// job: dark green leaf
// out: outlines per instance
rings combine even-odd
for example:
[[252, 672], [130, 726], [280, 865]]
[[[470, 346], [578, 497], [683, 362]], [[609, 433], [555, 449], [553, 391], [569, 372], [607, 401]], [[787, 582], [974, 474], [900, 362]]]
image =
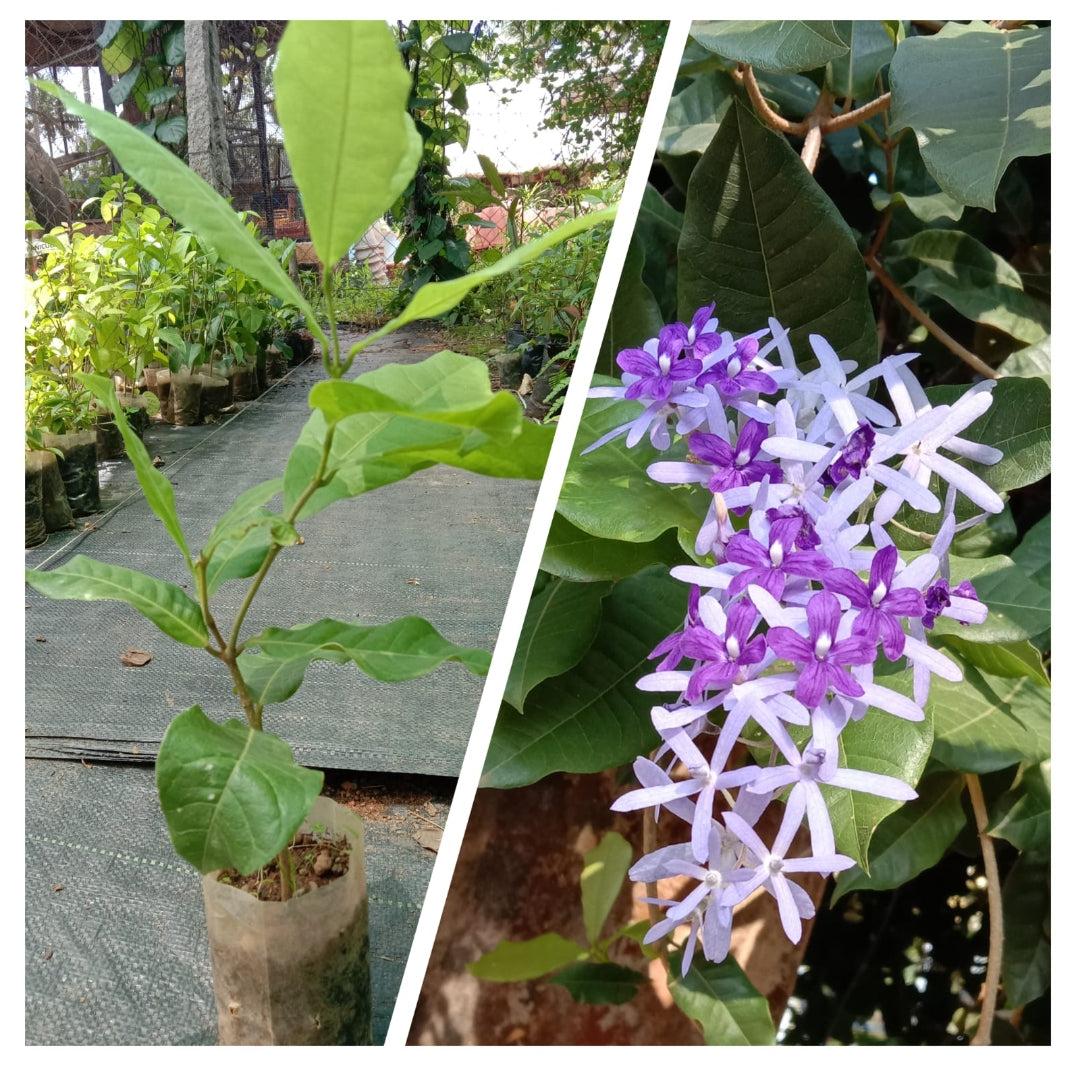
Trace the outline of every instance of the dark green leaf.
[[145, 616], [166, 634], [189, 646], [205, 647], [209, 639], [200, 608], [178, 586], [120, 566], [102, 563], [83, 555], [76, 556], [48, 572], [26, 570], [26, 580], [36, 590], [53, 599], [109, 600], [125, 602]]
[[996, 801], [992, 809], [988, 833], [994, 837], [1003, 838], [1022, 851], [1037, 859], [1048, 859], [1051, 851], [1051, 760], [1046, 760], [1037, 765], [1028, 767], [1023, 772], [1019, 784]]
[[1007, 1008], [1018, 1009], [1046, 992], [1051, 982], [1051, 945], [1049, 929], [1051, 916], [1050, 869], [1048, 862], [1035, 862], [1023, 856], [1018, 859], [1005, 881], [1003, 889], [1004, 911], [1003, 976]]
[[645, 265], [645, 245], [635, 233], [629, 247], [618, 284], [597, 363], [600, 372], [613, 376], [620, 371], [616, 365], [617, 354], [625, 348], [641, 346], [647, 339], [657, 336], [664, 324], [664, 318], [654, 295], [642, 278]]
[[587, 952], [575, 943], [556, 934], [548, 933], [526, 941], [518, 942], [502, 940], [491, 952], [485, 954], [476, 961], [466, 965], [467, 971], [475, 977], [494, 982], [513, 982], [534, 979], [564, 967], [585, 956]]
[[185, 45], [185, 31], [182, 23], [168, 32], [163, 39], [164, 60], [166, 64], [173, 67], [182, 65], [186, 60]]
[[108, 91], [109, 97], [113, 104], [119, 107], [131, 93], [142, 71], [141, 64], [135, 64], [128, 69], [126, 73], [111, 86]]
[[112, 42], [123, 25], [123, 20], [106, 20], [102, 31], [95, 42], [103, 49], [108, 47]]
[[289, 746], [275, 736], [251, 728], [232, 718], [222, 726], [208, 719], [196, 705], [173, 719], [162, 741], [156, 767], [157, 787], [172, 842], [178, 853], [202, 873], [230, 867], [245, 875], [266, 864], [288, 844], [322, 787], [323, 774], [295, 765]]
[[567, 673], [539, 684], [529, 695], [522, 715], [503, 704], [489, 748], [483, 784], [504, 789], [529, 784], [554, 771], [594, 772], [627, 762], [653, 748], [655, 738], [649, 715], [654, 699], [634, 688], [637, 680], [653, 668], [647, 657], [656, 644], [685, 621], [687, 588], [669, 577], [664, 569], [650, 569], [619, 583], [604, 602], [602, 626], [595, 642], [582, 661]]
[[146, 93], [147, 101], [150, 105], [158, 105], [166, 103], [181, 92], [180, 87], [172, 84], [159, 86]]
[[764, 328], [772, 316], [790, 330], [790, 340], [800, 360], [809, 360], [808, 333], [822, 334], [842, 358], [851, 358], [863, 365], [877, 361], [878, 344], [862, 256], [851, 233], [832, 200], [807, 171], [800, 158], [782, 136], [764, 126], [740, 101], [731, 108], [689, 181], [684, 227], [679, 247], [678, 303], [681, 320], [688, 321], [697, 308], [715, 300], [721, 327], [742, 335]]
[[1051, 588], [1051, 514], [1048, 514], [1030, 529], [1012, 555], [1015, 565], [1033, 581], [1049, 592]]
[[537, 683], [567, 671], [581, 659], [594, 638], [601, 618], [602, 600], [613, 587], [608, 583], [578, 584], [552, 577], [542, 589], [534, 593], [526, 613], [503, 699], [519, 711], [523, 709], [524, 699]]
[[599, 845], [584, 854], [584, 866], [580, 881], [584, 923], [587, 939], [593, 945], [597, 942], [608, 916], [625, 884], [628, 869], [632, 859], [633, 851], [631, 845], [615, 831], [608, 831]]
[[696, 77], [688, 86], [670, 99], [657, 147], [658, 151], [672, 155], [706, 151], [732, 101], [733, 83], [729, 72], [714, 70]]
[[685, 978], [670, 977], [669, 988], [675, 1002], [682, 1012], [700, 1024], [706, 1044], [720, 1046], [751, 1045], [774, 1045], [775, 1031], [767, 1000], [752, 985], [731, 956], [720, 964], [708, 963], [698, 955]]
[[483, 173], [494, 192], [500, 197], [504, 197], [506, 193], [506, 188], [495, 166], [490, 158], [481, 154], [477, 154]]
[[837, 96], [867, 102], [885, 88], [878, 84], [877, 77], [882, 69], [890, 62], [895, 50], [895, 43], [883, 21], [853, 21], [834, 25], [842, 38], [850, 41], [850, 51], [845, 55], [832, 61], [828, 66], [828, 85]]
[[832, 906], [845, 894], [858, 889], [894, 890], [939, 861], [967, 822], [962, 803], [965, 783], [961, 776], [951, 773], [937, 773], [924, 778], [918, 788], [919, 796], [883, 820], [871, 841], [869, 855], [869, 873], [857, 866], [838, 875], [831, 901]]
[[653, 541], [641, 543], [601, 539], [578, 528], [555, 512], [540, 568], [567, 580], [584, 582], [623, 579], [653, 564], [662, 563], [673, 566], [684, 562], [684, 554], [674, 532], [666, 532]]
[[181, 143], [187, 135], [187, 120], [185, 116], [172, 116], [158, 122], [155, 134], [156, 138], [163, 143], [172, 145]]
[[944, 218], [956, 221], [961, 218], [965, 207], [957, 200], [941, 192], [924, 195], [907, 194], [900, 190], [890, 194], [885, 190], [874, 186], [870, 195], [873, 206], [878, 212], [883, 212], [889, 204], [904, 205], [921, 223], [931, 223], [937, 219]]
[[470, 52], [474, 39], [473, 35], [469, 32], [457, 32], [443, 35], [440, 40], [450, 52], [458, 54]]
[[286, 151], [302, 196], [313, 244], [323, 264], [334, 265], [395, 200], [414, 175], [422, 152], [422, 142], [405, 108], [411, 82], [401, 62], [389, 27], [377, 21], [291, 21], [281, 41], [274, 79]]
[[552, 977], [549, 982], [566, 988], [575, 1002], [593, 1005], [611, 1005], [622, 1004], [633, 999], [648, 979], [639, 972], [615, 963], [582, 963], [571, 965]]
[[[926, 165], [946, 193], [966, 204], [995, 210], [995, 191], [1010, 161], [1017, 157], [1041, 155], [1050, 152], [1050, 31], [1047, 27], [1003, 32], [976, 21], [964, 26], [950, 21], [936, 35], [909, 37], [899, 44], [889, 70], [892, 95], [892, 130], [913, 127]], [[946, 72], [946, 91], [941, 91], [940, 71]]]
[[701, 45], [726, 58], [771, 71], [797, 72], [822, 66], [848, 52], [850, 43], [843, 38], [835, 24], [829, 21], [773, 20], [729, 20], [712, 22], [697, 22], [692, 25], [692, 37]]

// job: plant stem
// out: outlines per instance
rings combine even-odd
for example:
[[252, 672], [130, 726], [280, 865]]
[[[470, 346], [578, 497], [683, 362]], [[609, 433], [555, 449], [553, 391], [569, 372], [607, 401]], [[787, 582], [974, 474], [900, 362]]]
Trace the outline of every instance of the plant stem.
[[769, 127], [781, 133], [796, 135], [800, 136], [806, 133], [807, 127], [804, 121], [800, 123], [793, 123], [785, 119], [772, 110], [763, 97], [750, 64], [739, 64], [738, 69], [751, 101], [758, 114]]
[[883, 285], [908, 312], [948, 349], [978, 373], [986, 378], [998, 379], [1000, 375], [979, 357], [964, 347], [934, 322], [905, 292], [887, 272], [874, 255], [865, 254], [865, 262]]
[[979, 1025], [970, 1045], [991, 1045], [991, 1031], [1000, 981], [1004, 938], [1002, 897], [999, 873], [992, 838], [987, 832], [988, 814], [979, 778], [974, 774], [966, 774], [966, 782], [975, 818], [984, 861], [987, 886], [989, 913], [989, 953]]
[[286, 845], [278, 856], [278, 863], [280, 874], [281, 902], [291, 899], [295, 888], [295, 876], [291, 857], [290, 846]]

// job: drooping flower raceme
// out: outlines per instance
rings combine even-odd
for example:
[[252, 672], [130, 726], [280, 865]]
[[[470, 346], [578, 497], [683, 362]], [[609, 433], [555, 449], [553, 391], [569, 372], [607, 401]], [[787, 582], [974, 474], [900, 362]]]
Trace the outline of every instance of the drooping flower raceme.
[[[685, 623], [652, 651], [657, 668], [638, 682], [639, 689], [673, 696], [652, 708], [657, 750], [633, 766], [641, 785], [616, 801], [616, 810], [666, 809], [691, 827], [687, 841], [653, 851], [632, 867], [630, 877], [648, 882], [680, 878], [691, 883], [679, 897], [654, 898], [667, 912], [645, 941], [667, 939], [681, 924], [689, 927], [681, 958], [685, 974], [698, 945], [707, 959], [720, 962], [728, 954], [734, 907], [761, 887], [776, 899], [783, 928], [792, 942], [816, 909], [792, 875], [827, 874], [853, 866], [853, 858], [839, 851], [821, 785], [903, 801], [917, 793], [897, 775], [843, 767], [841, 737], [848, 724], [867, 718], [921, 720], [932, 674], [960, 681], [960, 669], [924, 639], [941, 613], [963, 623], [984, 622], [987, 611], [969, 580], [952, 581], [948, 563], [959, 492], [986, 512], [1002, 510], [1001, 498], [956, 458], [992, 464], [1001, 454], [958, 435], [991, 405], [991, 383], [979, 383], [951, 405], [933, 406], [907, 366], [916, 354], [896, 355], [858, 373], [817, 334], [809, 339], [818, 368], [799, 368], [787, 333], [777, 321], [742, 339], [719, 331], [713, 304], [618, 356], [622, 385], [593, 388], [591, 394], [637, 401], [643, 412], [586, 449], [623, 437], [631, 448], [645, 436], [663, 452], [680, 436], [688, 458], [652, 462], [647, 475], [661, 484], [700, 484], [712, 495], [696, 539], [697, 564], [676, 567], [671, 574], [689, 585]], [[904, 505], [941, 515], [932, 548], [905, 562], [886, 527]], [[914, 667], [913, 700], [874, 680], [874, 664], [879, 657]], [[771, 802], [785, 809], [770, 848], [756, 828]], [[799, 849], [798, 830], [808, 824], [811, 854]], [[892, 410], [868, 395], [874, 385], [886, 390]], [[746, 732], [755, 763], [737, 746]], [[805, 727], [799, 746], [787, 728]], [[943, 502], [929, 482], [937, 476]]]

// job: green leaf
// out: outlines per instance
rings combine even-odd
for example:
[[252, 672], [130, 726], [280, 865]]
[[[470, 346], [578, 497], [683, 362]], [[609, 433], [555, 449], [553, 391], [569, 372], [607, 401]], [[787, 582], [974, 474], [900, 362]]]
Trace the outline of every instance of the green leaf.
[[669, 989], [679, 1009], [702, 1026], [705, 1044], [716, 1046], [754, 1045], [774, 1045], [776, 1037], [767, 999], [756, 990], [731, 956], [719, 964], [708, 963], [698, 954], [685, 978], [670, 976]]
[[1046, 760], [1037, 765], [1027, 767], [1023, 772], [1019, 784], [996, 801], [992, 808], [988, 832], [991, 836], [1004, 839], [1033, 858], [1047, 860], [1051, 851], [1051, 760]]
[[1039, 521], [1028, 531], [1012, 554], [1013, 563], [1033, 581], [1050, 593], [1051, 587], [1051, 513]]
[[292, 21], [281, 40], [274, 77], [277, 105], [288, 157], [301, 192], [312, 241], [323, 264], [334, 265], [395, 200], [414, 175], [422, 153], [422, 141], [405, 109], [411, 85], [387, 24], [377, 21], [347, 21]]
[[123, 25], [123, 20], [105, 20], [102, 32], [95, 41], [103, 50], [111, 44]]
[[86, 105], [65, 90], [47, 83], [34, 81], [40, 88], [61, 100], [71, 113], [83, 119], [89, 131], [108, 146], [126, 173], [152, 193], [170, 215], [198, 234], [200, 239], [211, 245], [224, 260], [264, 286], [270, 293], [300, 310], [311, 324], [317, 325], [317, 318], [279, 263], [247, 230], [239, 217], [217, 192], [179, 160], [174, 154], [121, 119]]
[[[944, 191], [964, 204], [995, 210], [995, 191], [1010, 161], [1020, 156], [1036, 156], [1050, 152], [1050, 31], [1047, 27], [1003, 32], [976, 21], [966, 25], [947, 23], [936, 35], [906, 38], [897, 47], [889, 72], [892, 95], [892, 133], [909, 126], [915, 131], [923, 160]], [[946, 72], [946, 91], [941, 91], [940, 72]]]
[[967, 642], [985, 644], [1007, 644], [1036, 637], [1051, 627], [1051, 592], [1035, 582], [1007, 556], [996, 555], [982, 559], [951, 558], [951, 583], [956, 584], [963, 580], [970, 580], [976, 589], [978, 598], [988, 606], [988, 619], [982, 624], [962, 625], [953, 619], [941, 616], [936, 619], [932, 633], [937, 636], [957, 635]]
[[1046, 688], [1050, 687], [1051, 682], [1044, 668], [1040, 652], [1028, 641], [1016, 641], [1009, 644], [987, 644], [968, 641], [960, 635], [944, 636], [945, 646], [962, 655], [967, 662], [997, 677], [1027, 677]]
[[216, 523], [203, 549], [203, 558], [209, 558], [217, 544], [235, 529], [258, 515], [262, 507], [276, 494], [282, 490], [283, 482], [282, 478], [275, 478], [261, 483], [241, 493], [230, 508]]
[[897, 888], [938, 862], [967, 823], [962, 801], [966, 781], [960, 776], [949, 772], [926, 776], [918, 786], [918, 798], [905, 804], [882, 821], [870, 844], [868, 871], [856, 866], [838, 875], [831, 901], [832, 906], [845, 894], [858, 889], [884, 890]]
[[163, 49], [165, 63], [173, 67], [181, 65], [185, 62], [186, 57], [185, 46], [185, 31], [182, 23], [170, 31], [163, 37]]
[[[459, 662], [473, 673], [484, 675], [489, 668], [490, 654], [480, 649], [465, 648], [447, 641], [426, 619], [409, 616], [380, 625], [365, 626], [324, 619], [314, 624], [297, 626], [290, 629], [269, 628], [245, 642], [246, 649], [240, 658], [240, 669], [250, 692], [259, 704], [280, 702], [290, 697], [298, 688], [309, 664], [317, 659], [341, 663], [352, 661], [367, 675], [380, 681], [403, 681], [426, 675], [447, 661]], [[257, 654], [248, 650], [256, 647], [262, 650]]]
[[547, 249], [555, 247], [566, 239], [600, 224], [614, 219], [618, 206], [612, 206], [566, 222], [541, 237], [505, 255], [493, 264], [455, 279], [426, 284], [418, 290], [403, 312], [378, 331], [365, 338], [360, 345], [365, 346], [418, 319], [435, 317], [454, 308], [473, 289], [490, 280], [521, 267]]
[[173, 84], [167, 84], [155, 88], [146, 93], [147, 102], [151, 105], [158, 105], [166, 103], [178, 95], [181, 91], [180, 87]]
[[127, 70], [125, 74], [110, 86], [108, 93], [111, 102], [118, 107], [123, 104], [131, 93], [142, 72], [141, 64], [136, 63]]
[[655, 482], [647, 474], [647, 466], [658, 460], [683, 460], [688, 447], [683, 440], [664, 453], [656, 450], [646, 439], [629, 448], [622, 437], [584, 455], [583, 451], [607, 432], [640, 416], [640, 406], [638, 402], [599, 398], [589, 400], [580, 424], [574, 450], [558, 502], [558, 512], [579, 529], [603, 539], [647, 543], [674, 527], [692, 544], [706, 511], [710, 493], [696, 484], [689, 488]]
[[271, 546], [293, 546], [300, 542], [300, 535], [283, 516], [265, 511], [259, 511], [231, 530], [223, 533], [214, 548], [206, 569], [207, 592], [211, 595], [227, 580], [252, 576], [259, 570]]
[[163, 143], [171, 145], [179, 144], [187, 135], [187, 120], [185, 116], [172, 116], [158, 122], [155, 131], [155, 137]]
[[103, 405], [112, 413], [113, 419], [122, 436], [127, 454], [134, 467], [140, 485], [149, 505], [184, 556], [185, 561], [191, 569], [191, 558], [176, 511], [174, 490], [168, 478], [155, 467], [142, 441], [133, 431], [119, 402], [112, 379], [80, 373], [77, 377]]
[[1049, 334], [1041, 341], [1009, 355], [997, 370], [1004, 376], [1031, 377], [1040, 377], [1051, 387], [1051, 338]]
[[622, 349], [639, 346], [648, 339], [657, 336], [665, 322], [660, 308], [653, 293], [642, 277], [645, 266], [645, 244], [635, 232], [629, 246], [605, 331], [597, 364], [599, 371], [614, 376], [620, 371], [616, 365], [616, 356]]
[[841, 35], [835, 23], [828, 21], [776, 20], [729, 20], [693, 23], [691, 31], [692, 37], [706, 48], [729, 59], [771, 71], [797, 72], [819, 67], [846, 54], [849, 50], [849, 43]]
[[232, 718], [222, 726], [208, 719], [197, 705], [176, 716], [164, 734], [156, 766], [156, 781], [171, 840], [179, 855], [205, 874], [217, 869], [234, 868], [245, 875], [266, 864], [288, 844], [322, 788], [323, 774], [296, 765], [288, 745], [279, 738], [251, 728]]
[[932, 757], [950, 769], [973, 773], [987, 773], [1006, 768], [1020, 762], [1040, 762], [1051, 755], [1051, 692], [1035, 684], [1028, 678], [1000, 678], [983, 672], [954, 654], [953, 658], [964, 671], [964, 681], [955, 683], [934, 678], [925, 711], [933, 721], [935, 733]]
[[1002, 978], [1007, 1000], [1007, 1008], [1018, 1009], [1045, 993], [1051, 983], [1051, 943], [1049, 930], [1051, 917], [1050, 866], [1048, 862], [1036, 862], [1022, 855], [1011, 870], [1003, 886], [1004, 930]]
[[883, 212], [889, 204], [904, 205], [921, 223], [931, 223], [942, 217], [958, 222], [966, 208], [957, 200], [942, 192], [924, 195], [914, 195], [898, 190], [891, 194], [877, 186], [871, 190], [870, 197], [873, 207], [879, 212]]
[[601, 617], [603, 598], [612, 590], [610, 583], [578, 584], [551, 577], [544, 586], [533, 594], [526, 613], [503, 699], [519, 711], [523, 710], [524, 699], [537, 683], [566, 671], [579, 662], [595, 637]]
[[555, 512], [540, 567], [547, 572], [571, 581], [585, 582], [621, 579], [659, 562], [671, 566], [684, 563], [684, 553], [674, 533], [668, 532], [647, 543], [633, 543], [617, 540], [606, 540], [587, 533], [573, 525], [559, 514]]
[[474, 39], [473, 35], [469, 32], [464, 31], [443, 35], [440, 40], [450, 52], [458, 54], [470, 52]]
[[772, 315], [790, 330], [790, 341], [801, 360], [809, 359], [808, 334], [823, 334], [842, 358], [851, 358], [863, 365], [877, 361], [878, 343], [862, 256], [851, 233], [832, 200], [807, 171], [799, 156], [781, 135], [768, 129], [738, 100], [689, 179], [684, 225], [678, 249], [678, 306], [681, 319], [687, 322], [697, 308], [715, 300], [723, 328], [742, 335], [764, 328]]
[[694, 152], [704, 153], [718, 129], [731, 104], [733, 95], [733, 82], [728, 72], [716, 70], [699, 75], [684, 89], [670, 99], [656, 151], [672, 155], [682, 155]]
[[573, 964], [551, 977], [550, 983], [565, 987], [575, 1002], [593, 1005], [613, 1005], [626, 1003], [636, 997], [641, 986], [648, 983], [648, 979], [639, 972], [621, 965], [607, 962]]
[[83, 555], [76, 556], [48, 572], [26, 570], [26, 581], [45, 596], [56, 599], [113, 600], [127, 603], [146, 617], [163, 632], [184, 644], [195, 647], [205, 647], [209, 639], [200, 608], [180, 587], [124, 567], [102, 563]]
[[[916, 786], [932, 748], [932, 725], [930, 721], [911, 722], [871, 708], [860, 721], [848, 724], [839, 738], [839, 766], [844, 768], [888, 775], [897, 778], [911, 786]], [[821, 789], [830, 813], [838, 851], [852, 856], [860, 867], [866, 869], [870, 843], [879, 823], [902, 806], [902, 801], [825, 785]], [[912, 692], [910, 674], [877, 674], [876, 683], [908, 695]]]
[[496, 167], [490, 159], [482, 154], [477, 154], [483, 173], [494, 192], [500, 197], [504, 197], [506, 193], [506, 188]]
[[587, 939], [593, 945], [597, 942], [608, 916], [625, 884], [627, 872], [632, 859], [633, 851], [631, 845], [618, 833], [609, 830], [604, 836], [599, 845], [584, 854], [584, 867], [580, 879], [584, 922]]
[[581, 662], [565, 674], [538, 684], [528, 696], [523, 715], [503, 704], [492, 737], [482, 784], [500, 789], [529, 784], [555, 771], [591, 772], [626, 763], [654, 747], [654, 731], [649, 717], [652, 704], [658, 701], [634, 688], [637, 680], [653, 668], [648, 656], [657, 643], [684, 622], [687, 594], [684, 585], [670, 578], [664, 569], [651, 569], [619, 582], [604, 602], [602, 624], [595, 642]]
[[853, 21], [834, 24], [840, 37], [850, 42], [850, 52], [828, 63], [828, 86], [837, 96], [864, 102], [874, 98], [879, 88], [877, 77], [882, 69], [890, 63], [895, 50], [895, 42], [883, 21]]
[[547, 933], [526, 941], [501, 941], [493, 950], [466, 966], [467, 971], [475, 977], [493, 982], [514, 982], [535, 979], [566, 966], [585, 956], [586, 952], [579, 945], [554, 933]]
[[416, 252], [422, 262], [427, 262], [444, 250], [444, 243], [439, 239], [432, 239], [418, 244]]

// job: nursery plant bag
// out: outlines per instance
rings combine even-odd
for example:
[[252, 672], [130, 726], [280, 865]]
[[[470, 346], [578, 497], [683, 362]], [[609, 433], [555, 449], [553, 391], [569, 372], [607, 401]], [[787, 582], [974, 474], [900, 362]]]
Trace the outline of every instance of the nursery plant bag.
[[83, 516], [95, 513], [100, 509], [100, 495], [97, 462], [97, 435], [94, 430], [61, 434], [43, 433], [43, 443], [45, 447], [59, 449], [63, 454], [63, 458], [58, 460], [59, 472], [72, 513], [76, 516]]
[[203, 385], [204, 379], [199, 376], [187, 374], [176, 374], [171, 377], [170, 398], [172, 423], [181, 426], [191, 426], [199, 423]]

